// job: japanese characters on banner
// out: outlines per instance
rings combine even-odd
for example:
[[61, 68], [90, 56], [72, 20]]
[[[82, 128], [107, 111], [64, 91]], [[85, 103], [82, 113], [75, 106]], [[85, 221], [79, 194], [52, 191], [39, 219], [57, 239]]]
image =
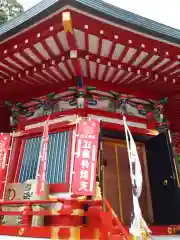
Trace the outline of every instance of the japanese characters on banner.
[[88, 196], [92, 195], [95, 189], [96, 177], [96, 170], [97, 160], [98, 146], [99, 134], [100, 126], [100, 122], [95, 120], [89, 119], [90, 120], [84, 119], [78, 123], [76, 142], [76, 146], [74, 158], [74, 172], [72, 186], [72, 192], [77, 195], [84, 195]]
[[37, 187], [37, 195], [42, 195], [44, 193], [45, 181], [46, 170], [47, 162], [47, 152], [49, 132], [49, 127], [48, 123], [49, 117], [48, 118], [45, 122], [43, 134], [42, 139], [40, 152], [39, 159], [39, 166], [37, 180], [38, 180]]
[[6, 134], [2, 133], [0, 135], [0, 199], [2, 199], [6, 176], [7, 167], [9, 152], [11, 138], [10, 134]]

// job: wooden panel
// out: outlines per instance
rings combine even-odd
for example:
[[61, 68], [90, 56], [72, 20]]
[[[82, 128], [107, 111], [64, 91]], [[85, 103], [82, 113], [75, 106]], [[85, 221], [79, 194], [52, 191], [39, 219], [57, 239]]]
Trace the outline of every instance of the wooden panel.
[[[104, 173], [105, 197], [111, 202], [112, 206], [118, 215], [125, 224], [130, 224], [131, 220], [131, 213], [133, 209], [132, 198], [132, 191], [130, 175], [129, 162], [126, 143], [125, 141], [117, 141], [105, 139], [104, 142], [104, 158], [107, 162], [107, 167], [106, 165]], [[152, 223], [153, 219], [151, 200], [148, 173], [147, 174], [146, 158], [144, 144], [137, 144], [137, 148], [139, 157], [141, 163], [143, 178], [143, 186], [142, 193], [140, 199], [140, 204], [143, 216], [148, 223]], [[118, 206], [117, 201], [119, 201], [119, 212], [116, 206]]]
[[122, 198], [123, 216], [124, 222], [127, 224], [131, 223], [130, 222], [131, 213], [133, 209], [132, 200], [132, 190], [131, 183], [129, 166], [129, 162], [128, 157], [127, 150], [126, 146], [120, 145], [115, 145], [116, 149], [117, 147], [118, 157], [119, 167], [118, 171], [120, 180], [121, 190], [120, 188]]
[[104, 193], [105, 197], [110, 203], [117, 215], [120, 216], [120, 210], [119, 203], [118, 192], [117, 173], [116, 166], [115, 149], [113, 144], [110, 144], [105, 142], [104, 145], [104, 150], [103, 155], [104, 161], [107, 161], [107, 164], [104, 168]]
[[[120, 181], [121, 187], [121, 193], [122, 199], [123, 211], [124, 219], [125, 223], [129, 224], [131, 220], [131, 213], [133, 209], [132, 200], [132, 191], [130, 175], [129, 162], [127, 150], [127, 147], [123, 144], [119, 144], [121, 145], [116, 145], [116, 146], [118, 150], [119, 170]], [[140, 144], [137, 148], [138, 153], [141, 164], [143, 178], [143, 182], [142, 191], [140, 198], [140, 205], [142, 212], [143, 216], [147, 222], [151, 222], [151, 217], [149, 213], [149, 209], [148, 204], [149, 206], [148, 191], [148, 187], [149, 183], [145, 180], [147, 180], [147, 175], [146, 177], [145, 171], [143, 151], [144, 146]]]

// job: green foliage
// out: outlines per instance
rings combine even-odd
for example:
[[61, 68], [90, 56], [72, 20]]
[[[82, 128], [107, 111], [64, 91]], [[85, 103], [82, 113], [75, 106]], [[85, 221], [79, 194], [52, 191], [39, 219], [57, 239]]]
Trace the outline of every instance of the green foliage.
[[0, 9], [0, 26], [2, 24], [8, 20], [8, 16], [7, 15], [3, 9]]
[[180, 155], [177, 155], [176, 158], [177, 164], [180, 169]]
[[0, 0], [0, 25], [4, 23], [9, 20], [14, 18], [21, 14], [24, 10], [23, 6], [19, 3], [18, 4], [18, 0]]

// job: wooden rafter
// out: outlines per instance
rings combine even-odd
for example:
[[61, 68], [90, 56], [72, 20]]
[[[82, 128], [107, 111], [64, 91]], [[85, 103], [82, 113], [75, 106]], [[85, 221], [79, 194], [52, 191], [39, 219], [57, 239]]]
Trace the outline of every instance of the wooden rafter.
[[[116, 47], [116, 39], [114, 42], [113, 41], [109, 52], [107, 57], [108, 59], [112, 59], [112, 57]], [[109, 68], [110, 67], [106, 66], [102, 76], [102, 81], [105, 81], [106, 76], [108, 72]]]
[[[100, 63], [106, 66], [108, 66], [108, 63], [111, 62], [111, 66], [115, 68], [116, 69], [114, 74], [110, 77], [109, 81], [113, 81], [114, 78], [119, 71], [120, 69], [124, 70], [128, 72], [131, 72], [135, 74], [141, 75], [145, 77], [147, 77], [147, 76], [152, 79], [157, 79], [161, 80], [161, 82], [164, 82], [165, 77], [166, 79], [166, 74], [161, 73], [159, 75], [155, 72], [149, 70], [145, 68], [141, 68], [125, 63], [119, 62], [119, 60], [113, 60], [105, 57], [99, 56], [95, 54], [83, 51], [84, 50], [79, 50], [79, 57], [83, 58], [85, 59], [88, 55], [89, 61], [97, 62], [98, 57], [100, 59]], [[168, 78], [169, 83], [170, 81], [173, 82], [174, 78], [170, 76]], [[179, 81], [179, 79], [176, 80]], [[130, 71], [128, 70], [131, 69]], [[97, 64], [99, 64], [98, 62]], [[158, 76], [158, 78], [156, 77]]]
[[[89, 52], [89, 45], [88, 32], [88, 28], [85, 28], [84, 31], [85, 37], [84, 41], [85, 39], [85, 51]], [[89, 60], [85, 58], [85, 61], [87, 73], [87, 77], [90, 79], [91, 78], [91, 74]], [[87, 25], [86, 27], [88, 27]]]
[[[61, 58], [64, 57], [65, 61], [68, 59], [69, 59], [70, 52], [68, 50], [65, 55], [59, 56], [54, 57], [54, 59], [50, 59], [42, 61], [40, 64], [37, 64], [33, 66], [28, 68], [29, 69], [19, 71], [17, 75], [17, 73], [14, 74], [14, 73], [9, 76], [10, 77], [5, 79], [8, 81], [13, 79], [12, 78], [15, 80], [16, 78], [17, 80], [19, 79], [18, 74], [22, 75], [20, 76], [22, 77], [29, 76], [33, 76], [35, 72], [36, 73], [42, 74], [42, 69], [48, 68], [52, 66], [57, 65], [61, 62]], [[59, 69], [60, 74], [63, 75], [63, 72]], [[32, 59], [32, 63], [35, 64], [35, 63]], [[67, 78], [67, 77], [64, 73], [64, 77]]]
[[[132, 65], [141, 54], [144, 47], [142, 44], [141, 47], [137, 50], [136, 51], [131, 57], [127, 63], [127, 64]], [[131, 71], [129, 69], [131, 68], [128, 68], [128, 71], [124, 72], [122, 76], [120, 77], [119, 82], [120, 83], [125, 82], [123, 81], [127, 81], [127, 78], [126, 78]], [[133, 73], [132, 73], [133, 75], [135, 74]]]
[[158, 73], [161, 72], [169, 67], [176, 62], [173, 60], [169, 60], [169, 61], [162, 65], [163, 66], [158, 67], [157, 71]]
[[[32, 36], [31, 36], [23, 41], [22, 40], [18, 42], [18, 44], [14, 46], [8, 46], [7, 49], [2, 49], [2, 53], [0, 57], [0, 61], [5, 58], [7, 57], [12, 58], [10, 57], [16, 53], [21, 53], [24, 49], [28, 48], [31, 49], [34, 44], [35, 44], [42, 41], [47, 38], [55, 35], [59, 32], [63, 30], [61, 25], [59, 25], [51, 31], [50, 29], [44, 30], [44, 32], [40, 32]], [[1, 47], [0, 49], [1, 51]]]

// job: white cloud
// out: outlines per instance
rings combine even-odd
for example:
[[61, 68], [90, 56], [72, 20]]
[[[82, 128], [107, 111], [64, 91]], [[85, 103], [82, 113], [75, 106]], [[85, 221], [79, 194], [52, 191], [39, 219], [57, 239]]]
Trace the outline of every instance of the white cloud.
[[[104, 0], [107, 2], [114, 5], [127, 10], [138, 14], [145, 17], [153, 20], [170, 26], [176, 28], [180, 29], [180, 19], [179, 15], [180, 9], [180, 0]], [[25, 10], [26, 10], [41, 1], [42, 0], [17, 0], [24, 6]]]
[[179, 15], [180, 9], [180, 1], [178, 0], [104, 0], [109, 3], [117, 6], [123, 9], [133, 12], [142, 16], [153, 20], [167, 25], [176, 28], [180, 29], [180, 19]]

